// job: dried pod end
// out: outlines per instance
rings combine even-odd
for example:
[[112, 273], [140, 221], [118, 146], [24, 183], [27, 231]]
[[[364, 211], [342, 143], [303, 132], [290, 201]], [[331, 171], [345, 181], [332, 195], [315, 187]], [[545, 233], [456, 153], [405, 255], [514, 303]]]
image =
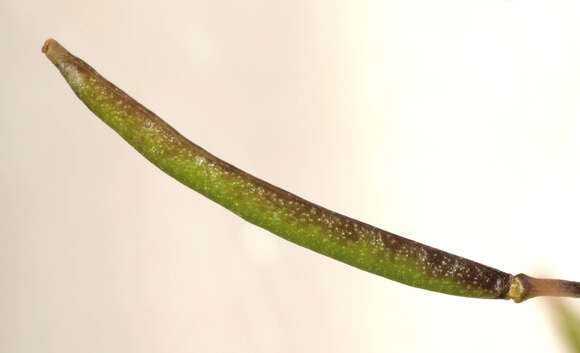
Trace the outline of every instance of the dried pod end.
[[50, 42], [56, 41], [52, 38], [50, 38], [46, 40], [43, 45], [41, 51], [43, 52], [41, 53], [46, 53], [50, 44], [52, 43]]
[[73, 56], [63, 47], [55, 40], [49, 37], [44, 43], [41, 50], [48, 58], [53, 64], [58, 66], [59, 63], [65, 61], [70, 60]]

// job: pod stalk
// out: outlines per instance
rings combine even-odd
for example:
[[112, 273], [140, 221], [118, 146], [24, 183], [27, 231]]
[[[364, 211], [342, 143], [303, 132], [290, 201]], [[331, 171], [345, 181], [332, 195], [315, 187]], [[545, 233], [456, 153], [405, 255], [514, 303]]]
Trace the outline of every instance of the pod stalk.
[[566, 280], [552, 279], [536, 278], [523, 274], [519, 274], [515, 276], [510, 276], [510, 286], [505, 299], [512, 299], [517, 303], [536, 297], [542, 296], [563, 297], [569, 297], [580, 298], [580, 283]]

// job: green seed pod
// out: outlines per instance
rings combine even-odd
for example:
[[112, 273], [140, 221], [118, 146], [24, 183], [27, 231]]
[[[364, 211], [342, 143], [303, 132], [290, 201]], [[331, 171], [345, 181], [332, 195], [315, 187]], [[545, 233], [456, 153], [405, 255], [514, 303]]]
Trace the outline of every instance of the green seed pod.
[[[255, 177], [223, 161], [191, 142], [153, 113], [104, 78], [82, 60], [72, 55], [53, 39], [48, 39], [41, 49], [60, 71], [75, 93], [86, 106], [146, 158], [165, 172], [187, 186], [228, 209], [248, 221], [294, 243], [369, 272], [412, 286], [453, 295], [481, 298], [501, 298], [522, 301], [533, 295], [544, 295], [528, 291], [529, 284], [537, 280], [530, 277], [513, 276], [493, 268], [413, 241], [323, 208]], [[559, 293], [555, 295], [579, 295], [579, 283], [575, 283], [575, 292]]]

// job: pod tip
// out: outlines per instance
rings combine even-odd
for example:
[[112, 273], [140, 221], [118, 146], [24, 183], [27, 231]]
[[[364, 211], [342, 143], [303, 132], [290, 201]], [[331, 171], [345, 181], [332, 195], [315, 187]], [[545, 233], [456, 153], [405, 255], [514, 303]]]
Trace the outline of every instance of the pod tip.
[[53, 64], [57, 65], [64, 61], [70, 61], [73, 57], [62, 45], [52, 38], [48, 38], [44, 43], [41, 50]]
[[53, 42], [55, 42], [56, 41], [52, 38], [48, 38], [44, 43], [41, 50], [43, 52], [41, 53], [46, 53], [48, 50], [49, 45]]

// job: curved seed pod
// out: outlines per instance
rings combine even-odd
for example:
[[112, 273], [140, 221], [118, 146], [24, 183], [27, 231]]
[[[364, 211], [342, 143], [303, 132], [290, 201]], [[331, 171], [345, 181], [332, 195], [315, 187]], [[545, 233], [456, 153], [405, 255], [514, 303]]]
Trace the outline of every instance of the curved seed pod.
[[578, 283], [570, 282], [568, 286], [558, 287], [561, 281], [553, 280], [558, 286], [550, 286], [551, 290], [542, 292], [540, 284], [544, 281], [523, 275], [513, 276], [493, 268], [413, 241], [323, 208], [255, 177], [223, 161], [191, 142], [153, 113], [104, 78], [85, 62], [71, 54], [52, 38], [45, 42], [42, 50], [60, 71], [77, 96], [85, 103], [87, 107], [151, 162], [168, 174], [184, 184], [235, 213], [246, 220], [285, 239], [363, 270], [412, 286], [448, 294], [468, 297], [513, 299], [518, 302], [537, 295], [568, 295], [579, 296], [580, 288]]

